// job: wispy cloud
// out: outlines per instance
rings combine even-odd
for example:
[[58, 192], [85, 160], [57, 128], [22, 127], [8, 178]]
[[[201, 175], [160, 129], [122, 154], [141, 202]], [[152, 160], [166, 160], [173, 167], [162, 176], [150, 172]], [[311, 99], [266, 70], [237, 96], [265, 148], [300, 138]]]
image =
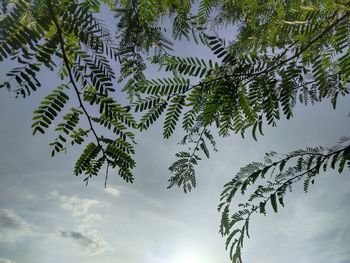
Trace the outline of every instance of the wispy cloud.
[[88, 210], [93, 206], [100, 204], [101, 203], [97, 200], [91, 199], [85, 199], [77, 197], [76, 195], [72, 196], [60, 195], [57, 191], [53, 191], [55, 192], [50, 193], [49, 197], [54, 199], [58, 199], [60, 203], [62, 208], [72, 211], [74, 217], [77, 217], [82, 216], [88, 214]]
[[17, 240], [20, 236], [27, 235], [31, 234], [36, 232], [37, 228], [34, 226], [28, 223], [22, 218], [13, 211], [8, 209], [0, 209], [0, 242], [13, 242]]
[[106, 240], [105, 241], [97, 227], [98, 226], [98, 222], [102, 217], [100, 214], [90, 211], [91, 207], [102, 205], [99, 201], [92, 199], [87, 199], [81, 198], [75, 195], [73, 196], [60, 195], [58, 192], [54, 192], [49, 196], [58, 200], [62, 208], [68, 210], [72, 212], [72, 216], [77, 226], [77, 230], [60, 230], [57, 235], [62, 238], [68, 239], [75, 243], [79, 249], [84, 255], [89, 256], [93, 256], [104, 252], [112, 249]]
[[90, 229], [91, 230], [87, 230], [87, 233], [84, 233], [76, 231], [61, 231], [59, 232], [59, 236], [69, 239], [75, 243], [83, 253], [84, 254], [88, 256], [93, 256], [104, 252], [108, 250], [110, 250], [110, 246], [108, 244], [101, 236], [98, 232], [98, 231]]
[[108, 187], [104, 190], [108, 193], [111, 194], [111, 195], [116, 197], [120, 195], [120, 191], [117, 189], [112, 187]]
[[0, 263], [17, 263], [15, 261], [5, 258], [0, 258]]

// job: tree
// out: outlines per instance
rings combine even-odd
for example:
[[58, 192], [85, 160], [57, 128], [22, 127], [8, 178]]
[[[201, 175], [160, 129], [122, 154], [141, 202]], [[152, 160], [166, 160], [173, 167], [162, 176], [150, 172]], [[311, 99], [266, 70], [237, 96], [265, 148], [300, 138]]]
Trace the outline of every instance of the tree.
[[[195, 167], [203, 155], [209, 158], [209, 143], [216, 151], [215, 134], [225, 137], [233, 133], [244, 135], [247, 130], [251, 132], [254, 139], [263, 134], [263, 124], [276, 126], [280, 118], [291, 119], [296, 103], [306, 104], [329, 100], [335, 109], [338, 96], [346, 96], [349, 92], [350, 61], [348, 57], [350, 8], [346, 1], [255, 0], [245, 1], [179, 0], [157, 1], [127, 1], [92, 0], [78, 1], [25, 0], [3, 1], [0, 25], [0, 61], [15, 60], [21, 65], [6, 73], [9, 79], [0, 86], [14, 91], [18, 97], [27, 97], [41, 85], [37, 75], [44, 68], [58, 72], [63, 84], [48, 93], [34, 113], [33, 122], [33, 134], [42, 133], [60, 116], [63, 120], [56, 127], [57, 136], [50, 145], [53, 155], [66, 150], [67, 144], [85, 144], [85, 148], [74, 166], [75, 175], [85, 174], [85, 183], [105, 169], [107, 182], [109, 168], [114, 168], [127, 183], [133, 181], [135, 131], [147, 130], [164, 112], [163, 135], [167, 140], [174, 132], [179, 121], [186, 134], [180, 143], [191, 149], [176, 154], [177, 160], [168, 168], [172, 174], [169, 180], [169, 188], [176, 185], [188, 192], [196, 186]], [[345, 137], [334, 147], [319, 147], [296, 151], [280, 156], [273, 152], [266, 155], [265, 163], [253, 163], [243, 168], [224, 188], [218, 209], [222, 214], [220, 233], [227, 238], [226, 245], [233, 262], [240, 262], [244, 236], [249, 236], [249, 219], [256, 211], [265, 214], [268, 202], [276, 213], [293, 183], [303, 180], [305, 192], [321, 171], [336, 168], [340, 174], [346, 165], [350, 168], [350, 151], [349, 138]], [[216, 58], [211, 60], [195, 57], [182, 58], [172, 55], [172, 41], [182, 38], [208, 46]], [[96, 16], [102, 3], [116, 13], [117, 40]], [[164, 72], [172, 73], [172, 77], [148, 80], [144, 73], [148, 63], [159, 64]], [[258, 182], [258, 186], [252, 190], [246, 203], [240, 204], [238, 210], [231, 215], [231, 202], [238, 191], [244, 194], [249, 186]], [[239, 28], [236, 40], [227, 44], [215, 31], [226, 26]], [[114, 88], [116, 80], [123, 87], [122, 91], [129, 95], [129, 103], [125, 105], [121, 103]], [[62, 111], [70, 96], [77, 98], [78, 104], [62, 116]], [[160, 19], [166, 19], [171, 26], [172, 35], [168, 35]], [[119, 78], [111, 67], [116, 62], [120, 67]], [[105, 127], [106, 134], [97, 133], [98, 126]], [[87, 119], [86, 123], [79, 122], [82, 117]]]

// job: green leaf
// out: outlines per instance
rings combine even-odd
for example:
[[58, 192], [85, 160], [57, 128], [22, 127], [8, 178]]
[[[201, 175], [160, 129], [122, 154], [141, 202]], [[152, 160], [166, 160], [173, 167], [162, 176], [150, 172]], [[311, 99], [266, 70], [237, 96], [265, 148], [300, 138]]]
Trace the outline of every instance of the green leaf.
[[276, 194], [274, 193], [275, 194], [271, 194], [270, 197], [271, 204], [275, 213], [276, 213], [278, 212], [276, 198]]
[[266, 202], [260, 202], [259, 207], [259, 212], [263, 214], [266, 214], [265, 205], [266, 207]]

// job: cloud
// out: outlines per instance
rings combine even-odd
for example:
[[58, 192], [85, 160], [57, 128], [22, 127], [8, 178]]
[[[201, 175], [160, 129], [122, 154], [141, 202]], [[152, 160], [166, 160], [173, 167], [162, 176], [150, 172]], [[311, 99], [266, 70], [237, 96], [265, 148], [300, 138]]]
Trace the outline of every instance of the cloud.
[[73, 216], [80, 216], [85, 215], [89, 212], [88, 211], [91, 206], [99, 204], [99, 201], [92, 199], [82, 199], [76, 196], [72, 196], [70, 197], [62, 195], [60, 198], [62, 208], [69, 210], [73, 212]]
[[5, 258], [0, 258], [0, 263], [17, 263], [15, 261]]
[[99, 214], [90, 212], [89, 209], [93, 206], [99, 205], [100, 203], [99, 201], [92, 199], [86, 199], [80, 198], [76, 196], [70, 196], [60, 195], [62, 196], [57, 195], [58, 200], [60, 201], [61, 207], [72, 212], [72, 216], [74, 217], [77, 222], [79, 226], [79, 229], [88, 229], [103, 217]]
[[87, 256], [93, 256], [104, 252], [112, 249], [109, 245], [104, 239], [97, 228], [98, 226], [98, 222], [102, 217], [100, 214], [90, 211], [90, 208], [94, 206], [101, 205], [99, 201], [92, 199], [84, 199], [77, 196], [76, 195], [72, 196], [61, 195], [57, 192], [52, 192], [48, 197], [58, 200], [62, 208], [68, 210], [72, 212], [72, 216], [77, 227], [76, 230], [64, 231], [58, 231], [58, 237], [71, 240], [79, 249], [81, 253]]
[[120, 191], [117, 189], [111, 187], [107, 187], [105, 190], [105, 191], [113, 196], [117, 196], [116, 197], [120, 195]]
[[60, 231], [61, 238], [62, 237], [66, 238], [70, 238], [74, 240], [75, 240], [83, 246], [91, 246], [89, 245], [96, 243], [93, 240], [83, 235], [82, 233], [74, 231], [70, 231], [68, 232], [64, 231]]
[[93, 256], [104, 252], [108, 250], [111, 250], [111, 248], [106, 241], [102, 238], [97, 230], [94, 230], [90, 229], [87, 233], [83, 233], [78, 231], [60, 231], [58, 236], [69, 239], [75, 243], [86, 256]]
[[17, 240], [20, 236], [27, 235], [32, 233], [35, 232], [36, 228], [28, 223], [14, 212], [12, 210], [6, 209], [0, 209], [0, 241], [7, 242], [13, 242]]

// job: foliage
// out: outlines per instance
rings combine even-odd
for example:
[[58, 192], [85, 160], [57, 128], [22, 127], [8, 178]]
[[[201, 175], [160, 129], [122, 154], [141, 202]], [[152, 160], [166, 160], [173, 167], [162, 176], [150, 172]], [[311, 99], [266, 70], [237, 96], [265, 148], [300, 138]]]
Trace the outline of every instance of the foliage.
[[[249, 237], [249, 222], [252, 215], [257, 212], [266, 215], [269, 202], [274, 212], [278, 213], [278, 206], [284, 207], [284, 199], [287, 192], [292, 191], [292, 187], [296, 182], [303, 181], [303, 188], [306, 193], [310, 185], [314, 183], [320, 173], [325, 172], [330, 168], [336, 170], [341, 174], [344, 170], [346, 164], [350, 170], [350, 146], [343, 146], [350, 138], [343, 137], [337, 146], [328, 148], [320, 147], [294, 151], [288, 154], [280, 156], [275, 152], [268, 153], [266, 154], [264, 163], [256, 162], [250, 164], [240, 169], [240, 170], [231, 181], [224, 186], [224, 190], [221, 195], [220, 202], [218, 209], [221, 213], [221, 220], [220, 233], [227, 237], [226, 242], [226, 247], [230, 252], [230, 256], [234, 262], [242, 262], [241, 253], [241, 249], [243, 245], [244, 236]], [[230, 215], [230, 206], [236, 194], [240, 192], [243, 196], [247, 191], [249, 186], [253, 185], [259, 181], [259, 185], [250, 194], [246, 202], [238, 204], [239, 210]]]
[[[144, 80], [145, 63], [143, 54], [154, 50], [154, 58], [162, 55], [166, 49], [170, 49], [171, 44], [162, 34], [160, 29], [156, 27], [156, 21], [160, 15], [176, 10], [190, 10], [187, 1], [143, 1], [140, 5], [133, 1], [122, 1], [118, 3], [107, 0], [61, 1], [41, 0], [23, 1], [1, 1], [2, 10], [1, 23], [0, 61], [13, 60], [20, 65], [6, 73], [7, 79], [0, 86], [14, 91], [17, 97], [28, 97], [42, 85], [38, 76], [44, 68], [58, 73], [63, 83], [57, 89], [50, 91], [34, 112], [33, 123], [33, 134], [40, 133], [44, 134], [49, 127], [58, 122], [54, 129], [58, 135], [52, 142], [52, 156], [67, 149], [68, 141], [71, 145], [87, 143], [75, 165], [74, 174], [85, 174], [86, 183], [104, 167], [117, 168], [119, 175], [128, 182], [133, 182], [132, 170], [135, 166], [134, 155], [135, 131], [149, 125], [153, 122], [142, 119], [139, 124], [129, 111], [130, 107], [122, 105], [115, 96], [110, 96], [115, 90], [116, 73], [113, 69], [114, 63], [119, 63], [120, 71], [119, 83], [128, 78], [124, 90], [132, 95], [134, 91], [134, 82]], [[102, 3], [112, 10], [119, 19], [118, 24], [117, 41], [96, 14], [100, 11]], [[73, 107], [59, 119], [70, 97], [75, 97], [78, 102], [77, 107]], [[167, 124], [168, 134], [173, 132], [173, 118], [180, 114], [174, 101], [174, 112], [169, 116], [170, 120]], [[97, 134], [98, 126], [106, 127], [110, 131], [104, 135]], [[81, 122], [82, 116], [86, 118], [88, 122]], [[93, 115], [89, 112], [99, 112]]]
[[[6, 73], [7, 79], [0, 86], [14, 91], [17, 97], [28, 97], [42, 85], [38, 74], [45, 68], [58, 74], [63, 84], [48, 93], [34, 112], [33, 123], [33, 134], [44, 133], [55, 123], [56, 138], [50, 143], [53, 156], [67, 149], [67, 145], [83, 145], [84, 149], [75, 164], [74, 175], [84, 174], [86, 182], [106, 169], [105, 185], [107, 181], [109, 168], [113, 168], [127, 182], [133, 182], [135, 132], [147, 129], [159, 119], [163, 118], [163, 137], [169, 139], [180, 124], [185, 134], [181, 142], [187, 149], [176, 154], [177, 159], [169, 168], [172, 175], [169, 180], [169, 187], [178, 186], [189, 192], [196, 186], [195, 168], [203, 156], [210, 157], [209, 143], [216, 152], [215, 133], [223, 137], [238, 133], [244, 136], [248, 130], [256, 141], [266, 125], [276, 126], [281, 118], [291, 119], [297, 103], [306, 105], [328, 100], [335, 109], [338, 97], [348, 95], [350, 70], [349, 41], [350, 6], [346, 1], [254, 0], [245, 1], [179, 0], [156, 1], [152, 0], [84, 0], [80, 1], [64, 0], [57, 1], [45, 0], [2, 0], [0, 23], [0, 62], [15, 60], [19, 66]], [[305, 192], [321, 170], [336, 169], [340, 172], [349, 164], [349, 147], [344, 139], [339, 145], [331, 148], [312, 148], [293, 152], [279, 158], [275, 153], [267, 155], [266, 163], [253, 163], [243, 168], [224, 188], [219, 209], [222, 214], [220, 233], [227, 237], [226, 247], [233, 262], [240, 262], [244, 235], [249, 236], [248, 227], [250, 216], [255, 212], [266, 213], [266, 204], [270, 202], [275, 213], [283, 205], [286, 192], [296, 181], [304, 180]], [[181, 38], [206, 46], [211, 50], [211, 59], [196, 57], [179, 57], [172, 55], [172, 42]], [[230, 205], [237, 191], [245, 192], [248, 186], [264, 180], [268, 172], [273, 181], [267, 181], [254, 190], [247, 202], [239, 206], [239, 210], [230, 215]], [[115, 14], [117, 30], [116, 38], [97, 16], [103, 3]], [[147, 79], [144, 72], [149, 63], [158, 64], [167, 77]], [[238, 33], [234, 41], [221, 38], [216, 29], [235, 27]], [[122, 93], [128, 95], [129, 103], [123, 104], [116, 89], [117, 84], [122, 86]], [[66, 104], [73, 101], [76, 105], [68, 110]], [[118, 65], [119, 75], [113, 68]]]
[[[181, 95], [185, 101], [184, 107], [192, 114], [184, 117], [187, 125], [185, 131], [189, 129], [187, 116], [191, 116], [191, 127], [198, 125], [206, 129], [217, 127], [220, 136], [228, 136], [231, 132], [240, 133], [243, 137], [246, 130], [250, 130], [255, 140], [259, 134], [263, 134], [263, 123], [273, 126], [277, 125], [279, 119], [283, 117], [288, 119], [292, 117], [294, 108], [298, 102], [304, 104], [319, 102], [325, 99], [330, 99], [335, 109], [338, 95], [346, 96], [349, 92], [347, 65], [348, 49], [348, 34], [347, 25], [350, 13], [346, 5], [342, 4], [329, 3], [323, 7], [312, 5], [305, 7], [299, 5], [285, 6], [281, 2], [278, 10], [269, 9], [269, 13], [257, 10], [270, 23], [265, 23], [266, 31], [252, 27], [253, 23], [246, 23], [245, 20], [254, 21], [255, 13], [248, 13], [244, 19], [238, 17], [233, 22], [240, 23], [242, 28], [236, 42], [225, 45], [225, 41], [216, 36], [209, 36], [202, 32], [209, 47], [220, 62], [216, 63], [193, 57], [188, 58], [166, 57], [162, 59], [161, 64], [165, 71], [175, 72], [175, 79], [159, 79], [140, 83], [138, 89], [141, 97], [148, 94], [170, 98]], [[273, 36], [264, 36], [260, 37], [267, 43], [247, 43], [259, 33], [270, 31]], [[180, 80], [185, 77], [194, 77], [199, 78], [198, 82], [194, 84]], [[281, 8], [284, 13], [282, 21], [275, 18]], [[175, 117], [172, 123], [176, 123], [179, 117]], [[171, 166], [171, 170], [176, 171], [175, 167]], [[177, 156], [184, 161], [185, 157]], [[182, 174], [187, 177], [186, 173]]]

